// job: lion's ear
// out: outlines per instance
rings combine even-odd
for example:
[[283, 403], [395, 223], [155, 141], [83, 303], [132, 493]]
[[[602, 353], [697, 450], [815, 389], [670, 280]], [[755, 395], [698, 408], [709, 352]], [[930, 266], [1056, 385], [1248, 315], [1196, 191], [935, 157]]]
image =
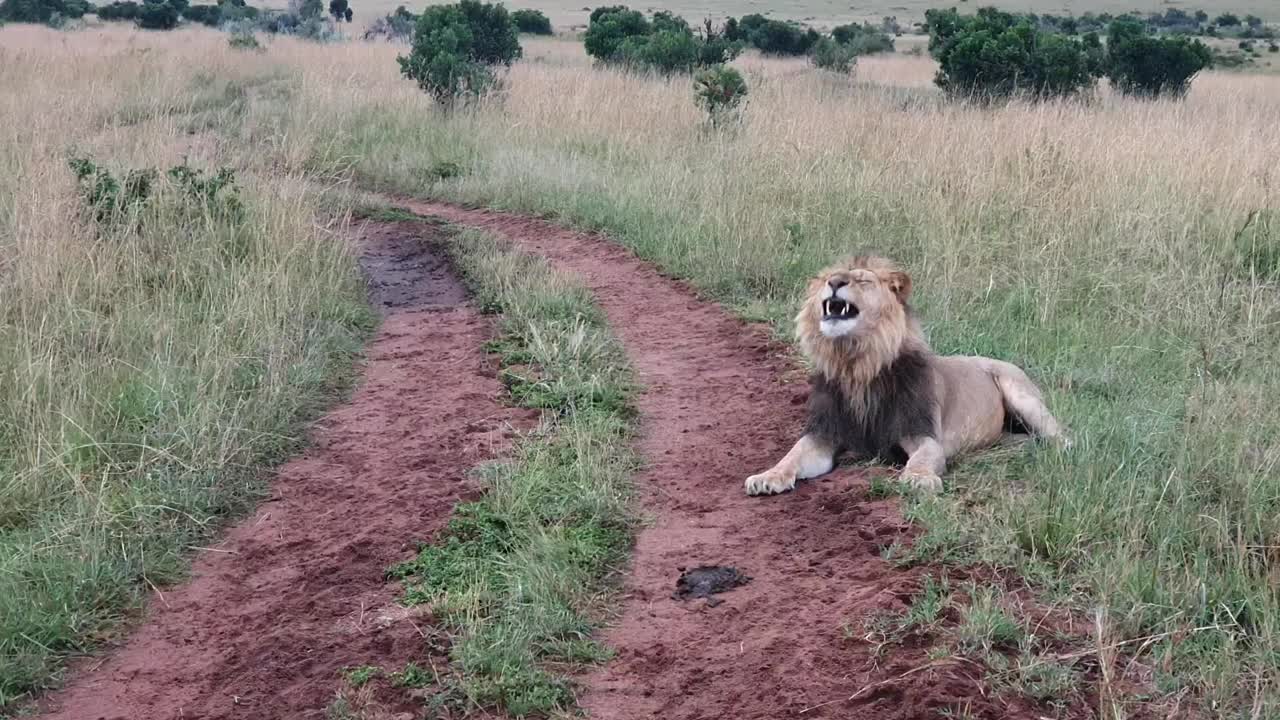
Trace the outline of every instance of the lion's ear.
[[907, 301], [912, 289], [912, 281], [910, 277], [907, 273], [900, 271], [895, 271], [889, 274], [888, 283], [888, 287], [894, 294], [901, 303], [905, 304]]

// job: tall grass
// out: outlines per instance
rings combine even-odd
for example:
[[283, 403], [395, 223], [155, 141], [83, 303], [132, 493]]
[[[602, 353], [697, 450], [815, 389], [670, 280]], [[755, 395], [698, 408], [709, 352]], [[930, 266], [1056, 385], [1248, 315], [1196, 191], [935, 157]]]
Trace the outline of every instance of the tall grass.
[[135, 613], [151, 589], [177, 579], [192, 549], [262, 492], [264, 467], [282, 459], [297, 446], [299, 423], [333, 396], [372, 321], [353, 259], [313, 186], [300, 176], [239, 175], [242, 212], [221, 212], [158, 178], [153, 198], [144, 207], [108, 209], [100, 220], [87, 206], [68, 165], [70, 155], [89, 155], [119, 177], [130, 169], [171, 167], [186, 157], [194, 168], [239, 164], [207, 129], [231, 124], [246, 96], [230, 88], [257, 71], [230, 67], [232, 57], [196, 50], [173, 62], [132, 33], [105, 38], [12, 27], [0, 30], [0, 211], [0, 710], [29, 691], [49, 685], [67, 656], [85, 653]]

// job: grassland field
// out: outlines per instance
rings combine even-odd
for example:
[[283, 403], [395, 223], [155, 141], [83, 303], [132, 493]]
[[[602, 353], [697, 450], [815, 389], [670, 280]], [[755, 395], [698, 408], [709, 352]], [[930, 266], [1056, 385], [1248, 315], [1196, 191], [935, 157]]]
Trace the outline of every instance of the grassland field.
[[[1280, 76], [1205, 72], [1184, 100], [1138, 101], [1101, 91], [1094, 100], [982, 107], [947, 102], [932, 86], [933, 60], [899, 54], [861, 59], [852, 78], [823, 73], [799, 60], [741, 57], [750, 95], [740, 124], [714, 132], [699, 113], [687, 78], [649, 77], [593, 67], [574, 41], [522, 38], [526, 57], [507, 72], [502, 94], [447, 116], [396, 69], [397, 45], [264, 39], [264, 52], [234, 50], [217, 31], [188, 28], [164, 34], [95, 25], [69, 32], [11, 24], [0, 32], [0, 317], [0, 706], [53, 683], [66, 658], [87, 652], [133, 614], [152, 587], [181, 577], [184, 556], [261, 493], [262, 469], [293, 451], [298, 424], [333, 397], [372, 322], [352, 253], [340, 238], [361, 189], [387, 190], [548, 215], [580, 227], [599, 229], [747, 318], [771, 322], [783, 337], [805, 277], [840, 253], [872, 247], [912, 269], [928, 336], [939, 352], [980, 353], [1020, 363], [1041, 383], [1079, 444], [1069, 456], [1005, 449], [957, 466], [941, 499], [907, 501], [908, 512], [927, 529], [918, 547], [959, 562], [981, 562], [1021, 574], [1049, 600], [1096, 616], [1100, 645], [1124, 644], [1149, 671], [1155, 704], [1194, 697], [1215, 717], [1274, 717], [1280, 714], [1280, 412], [1280, 190]], [[112, 171], [179, 165], [236, 168], [244, 210], [233, 218], [196, 205], [162, 182], [156, 202], [119, 224], [88, 218], [67, 158], [88, 155]], [[812, 5], [775, 8], [778, 15], [848, 20], [924, 10]], [[761, 9], [729, 4], [679, 7], [689, 15]], [[544, 6], [558, 25], [583, 21], [577, 8]], [[1273, 3], [1242, 1], [1229, 9], [1275, 16]], [[445, 181], [430, 170], [447, 161], [464, 172]], [[1131, 10], [1102, 3], [1037, 10]], [[1117, 700], [1107, 716], [1124, 717], [1126, 701]]]

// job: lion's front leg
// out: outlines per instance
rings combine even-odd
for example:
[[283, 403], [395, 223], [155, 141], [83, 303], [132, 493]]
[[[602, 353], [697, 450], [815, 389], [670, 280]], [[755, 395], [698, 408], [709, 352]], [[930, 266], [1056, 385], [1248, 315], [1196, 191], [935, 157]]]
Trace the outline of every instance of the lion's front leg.
[[902, 481], [917, 489], [932, 493], [940, 491], [943, 486], [941, 475], [945, 472], [946, 460], [945, 449], [939, 441], [932, 437], [908, 438], [899, 444], [907, 454], [908, 459], [900, 477]]
[[787, 454], [772, 468], [762, 473], [750, 476], [745, 483], [745, 489], [748, 495], [778, 494], [793, 489], [797, 479], [808, 479], [822, 475], [830, 471], [834, 466], [835, 452], [829, 445], [810, 434], [803, 435]]

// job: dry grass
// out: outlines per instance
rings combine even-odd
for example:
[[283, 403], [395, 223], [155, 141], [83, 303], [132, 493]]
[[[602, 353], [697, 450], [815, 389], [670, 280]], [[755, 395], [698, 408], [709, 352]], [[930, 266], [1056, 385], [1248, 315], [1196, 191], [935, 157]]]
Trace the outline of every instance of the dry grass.
[[71, 154], [88, 154], [120, 175], [127, 168], [172, 167], [185, 157], [197, 168], [240, 163], [220, 130], [240, 127], [248, 87], [271, 88], [275, 76], [264, 66], [245, 65], [201, 36], [192, 48], [185, 33], [164, 39], [132, 33], [60, 34], [40, 29], [10, 27], [0, 30], [0, 134], [0, 499], [0, 714], [12, 699], [47, 683], [65, 657], [86, 652], [133, 612], [151, 588], [181, 575], [184, 555], [260, 492], [260, 471], [296, 446], [297, 424], [333, 394], [371, 321], [351, 256], [322, 211], [316, 187], [302, 176], [241, 174], [244, 217], [222, 217], [163, 184], [135, 230], [126, 219], [99, 222], [87, 211], [67, 162]]
[[[174, 153], [142, 139], [158, 132], [179, 143], [191, 113], [162, 111], [174, 98], [205, 98], [194, 138], [224, 160], [263, 176], [358, 184], [557, 215], [574, 224], [599, 228], [744, 314], [786, 327], [802, 279], [837, 254], [870, 247], [898, 258], [914, 271], [927, 331], [942, 352], [979, 352], [1024, 364], [1080, 440], [1070, 456], [1030, 451], [998, 453], [959, 465], [941, 501], [911, 505], [937, 548], [1023, 571], [1066, 603], [1106, 609], [1108, 639], [1158, 638], [1124, 646], [1143, 650], [1132, 668], [1148, 668], [1161, 698], [1190, 687], [1215, 712], [1276, 713], [1280, 612], [1272, 577], [1280, 576], [1280, 78], [1206, 73], [1184, 102], [1137, 102], [1102, 93], [1091, 103], [1012, 104], [998, 109], [946, 104], [930, 86], [932, 66], [916, 57], [862, 59], [852, 81], [814, 71], [799, 61], [740, 60], [752, 92], [740, 126], [712, 132], [694, 105], [688, 79], [644, 78], [590, 68], [574, 45], [526, 39], [527, 58], [507, 76], [507, 93], [472, 110], [445, 116], [396, 71], [396, 48], [382, 45], [317, 46], [279, 39], [262, 55], [226, 49], [225, 36], [198, 30], [170, 36], [2, 30], [6, 82], [64, 99], [82, 93], [88, 112], [67, 113], [79, 139], [115, 143], [120, 159], [140, 160]], [[31, 227], [52, 197], [71, 202], [66, 180], [14, 186], [21, 213], [1, 205], [4, 229]], [[18, 145], [23, 166], [55, 168], [63, 140], [34, 124], [9, 121], [9, 145]], [[429, 170], [440, 161], [460, 164], [466, 174], [442, 183]], [[122, 128], [111, 108], [130, 108], [151, 119]], [[123, 70], [107, 79], [91, 58], [110, 57]], [[225, 113], [213, 97], [244, 97]]]

